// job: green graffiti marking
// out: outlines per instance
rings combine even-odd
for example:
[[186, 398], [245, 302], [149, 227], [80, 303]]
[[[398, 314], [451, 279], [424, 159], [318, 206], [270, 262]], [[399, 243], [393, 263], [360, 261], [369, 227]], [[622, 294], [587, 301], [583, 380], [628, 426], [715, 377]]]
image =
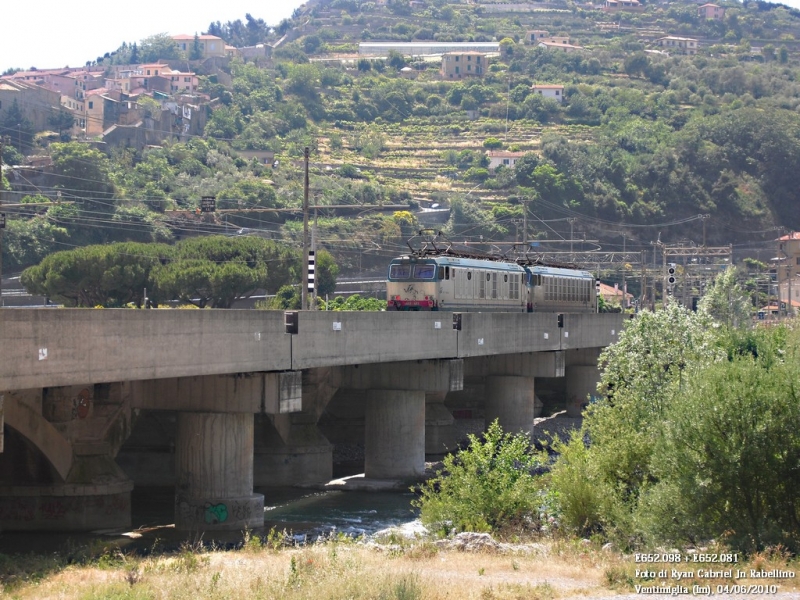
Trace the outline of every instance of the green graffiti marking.
[[228, 510], [226, 505], [222, 503], [214, 505], [206, 504], [205, 509], [205, 522], [208, 524], [217, 524], [225, 522], [228, 517]]

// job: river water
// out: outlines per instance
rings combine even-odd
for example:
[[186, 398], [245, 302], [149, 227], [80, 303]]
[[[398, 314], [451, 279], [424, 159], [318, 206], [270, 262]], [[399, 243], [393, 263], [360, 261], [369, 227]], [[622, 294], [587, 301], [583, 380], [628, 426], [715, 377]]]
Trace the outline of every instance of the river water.
[[[252, 535], [265, 536], [273, 528], [297, 543], [313, 541], [319, 537], [340, 534], [351, 536], [369, 536], [391, 527], [398, 527], [407, 531], [421, 530], [416, 520], [417, 512], [410, 504], [416, 495], [410, 492], [315, 491], [293, 488], [262, 488], [254, 491], [265, 495], [265, 526], [263, 530], [252, 531]], [[227, 548], [235, 547], [242, 542], [243, 532], [207, 532], [202, 535], [176, 531], [172, 526], [174, 522], [174, 492], [172, 488], [137, 488], [132, 493], [132, 526], [130, 530], [78, 533], [0, 532], [0, 554], [67, 552], [72, 554], [82, 547], [112, 544], [131, 552], [144, 553], [175, 550], [186, 544], [202, 543]]]

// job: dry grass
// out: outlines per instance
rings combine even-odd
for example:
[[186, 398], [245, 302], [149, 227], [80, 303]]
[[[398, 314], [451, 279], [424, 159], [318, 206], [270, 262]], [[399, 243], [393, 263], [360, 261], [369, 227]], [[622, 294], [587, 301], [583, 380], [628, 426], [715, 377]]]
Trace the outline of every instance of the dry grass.
[[[298, 548], [274, 549], [253, 543], [238, 551], [185, 550], [179, 554], [142, 558], [120, 555], [85, 566], [65, 566], [38, 581], [10, 586], [0, 596], [41, 600], [73, 598], [92, 599], [225, 599], [350, 600], [505, 599], [511, 600], [610, 596], [632, 592], [634, 583], [653, 585], [634, 578], [635, 564], [632, 558], [601, 550], [590, 544], [562, 541], [505, 552], [495, 551], [471, 553], [441, 549], [431, 542], [381, 546], [339, 541]], [[797, 563], [778, 553], [756, 556], [748, 567], [797, 568]], [[796, 580], [779, 581], [780, 591], [798, 590]], [[774, 583], [766, 580], [757, 583]]]

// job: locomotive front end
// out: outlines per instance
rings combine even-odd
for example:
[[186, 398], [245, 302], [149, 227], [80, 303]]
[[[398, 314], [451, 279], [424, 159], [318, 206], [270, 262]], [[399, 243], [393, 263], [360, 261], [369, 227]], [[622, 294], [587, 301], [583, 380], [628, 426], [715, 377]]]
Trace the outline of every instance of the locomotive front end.
[[389, 268], [387, 287], [387, 311], [406, 311], [437, 310], [436, 293], [437, 282], [436, 277], [437, 269], [434, 261], [407, 257], [402, 257], [391, 261]]

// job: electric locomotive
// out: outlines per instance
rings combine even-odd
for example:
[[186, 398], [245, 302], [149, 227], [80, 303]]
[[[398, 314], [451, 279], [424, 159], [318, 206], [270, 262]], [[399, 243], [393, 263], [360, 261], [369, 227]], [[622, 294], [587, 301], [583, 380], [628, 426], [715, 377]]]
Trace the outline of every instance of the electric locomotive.
[[438, 247], [435, 240], [426, 242], [420, 249], [412, 249], [410, 254], [393, 259], [389, 265], [387, 285], [387, 311], [443, 310], [465, 312], [597, 312], [597, 302], [594, 277], [589, 272], [567, 268], [546, 266], [529, 262], [525, 259], [513, 260], [466, 251], [455, 251], [450, 243]]

